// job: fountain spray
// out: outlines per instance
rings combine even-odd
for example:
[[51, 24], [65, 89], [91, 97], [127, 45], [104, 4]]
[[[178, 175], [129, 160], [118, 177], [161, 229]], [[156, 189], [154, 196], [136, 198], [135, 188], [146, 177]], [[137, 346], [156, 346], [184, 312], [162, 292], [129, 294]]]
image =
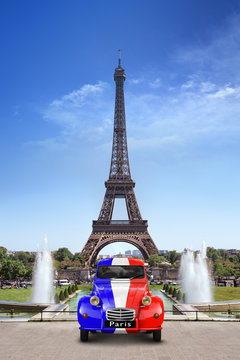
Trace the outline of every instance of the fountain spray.
[[35, 262], [34, 267], [33, 284], [32, 303], [43, 303], [47, 304], [50, 303], [54, 303], [53, 290], [53, 267], [51, 255], [50, 251], [48, 249], [48, 242], [46, 234], [44, 240], [44, 248], [42, 251], [38, 251]]
[[211, 281], [209, 273], [208, 268], [206, 253], [206, 245], [203, 241], [201, 251], [197, 253], [196, 258], [192, 250], [188, 249], [183, 253], [181, 258], [180, 273], [179, 273], [182, 285], [182, 289], [186, 296], [186, 303], [192, 303], [211, 302], [212, 300]]

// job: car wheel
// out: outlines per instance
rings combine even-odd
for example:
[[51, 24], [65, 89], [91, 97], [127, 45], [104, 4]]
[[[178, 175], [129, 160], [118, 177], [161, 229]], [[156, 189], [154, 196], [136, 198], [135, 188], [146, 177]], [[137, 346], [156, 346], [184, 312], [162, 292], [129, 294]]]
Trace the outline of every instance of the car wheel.
[[88, 332], [89, 334], [88, 330], [85, 330], [81, 329], [80, 332], [80, 340], [83, 342], [87, 342], [88, 340]]
[[162, 341], [161, 340], [161, 330], [154, 330], [153, 333], [153, 341], [158, 342]]

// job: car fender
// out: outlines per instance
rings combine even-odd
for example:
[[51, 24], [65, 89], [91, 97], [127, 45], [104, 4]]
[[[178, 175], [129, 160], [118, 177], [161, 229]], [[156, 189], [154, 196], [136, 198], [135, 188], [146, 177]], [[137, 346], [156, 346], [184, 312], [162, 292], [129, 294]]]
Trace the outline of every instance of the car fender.
[[[139, 316], [139, 328], [142, 329], [160, 328], [163, 322], [164, 316], [164, 309], [163, 302], [161, 298], [157, 296], [151, 296], [152, 301], [150, 305], [146, 306], [142, 306], [140, 307]], [[159, 318], [154, 318], [154, 314], [159, 314]]]
[[[81, 327], [94, 329], [95, 328], [101, 328], [102, 316], [101, 305], [96, 306], [92, 305], [91, 306], [90, 300], [91, 296], [85, 296], [81, 298], [80, 299], [78, 305], [78, 321]], [[87, 318], [83, 318], [83, 314], [87, 314]]]

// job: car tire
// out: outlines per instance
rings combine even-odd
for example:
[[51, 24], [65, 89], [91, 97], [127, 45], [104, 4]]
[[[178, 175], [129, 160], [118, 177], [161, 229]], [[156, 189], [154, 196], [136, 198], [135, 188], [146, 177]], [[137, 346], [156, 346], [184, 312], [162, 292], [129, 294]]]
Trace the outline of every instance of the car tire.
[[88, 330], [85, 330], [81, 329], [80, 332], [80, 340], [83, 342], [87, 342], [88, 340], [88, 334], [89, 334]]
[[154, 330], [153, 333], [153, 341], [158, 342], [162, 341], [161, 340], [161, 330]]

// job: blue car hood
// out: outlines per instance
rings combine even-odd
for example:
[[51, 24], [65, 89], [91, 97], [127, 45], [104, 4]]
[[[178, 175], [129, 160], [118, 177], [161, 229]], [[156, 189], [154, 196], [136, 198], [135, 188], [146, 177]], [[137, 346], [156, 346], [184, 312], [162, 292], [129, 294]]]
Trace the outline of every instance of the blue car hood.
[[105, 312], [108, 308], [114, 308], [115, 306], [114, 296], [113, 295], [111, 283], [110, 281], [105, 281], [107, 282], [96, 283], [94, 284], [93, 293], [93, 294], [98, 296], [102, 304], [102, 307]]

